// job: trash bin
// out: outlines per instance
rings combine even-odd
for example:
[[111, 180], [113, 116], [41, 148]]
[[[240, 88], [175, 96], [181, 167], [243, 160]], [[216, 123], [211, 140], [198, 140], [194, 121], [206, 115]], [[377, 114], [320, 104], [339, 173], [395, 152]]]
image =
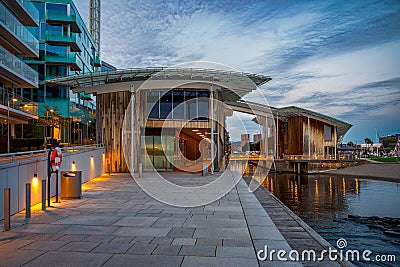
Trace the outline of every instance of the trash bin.
[[65, 172], [61, 172], [61, 196], [63, 199], [74, 198], [80, 198], [81, 196], [82, 173], [82, 171], [63, 171]]

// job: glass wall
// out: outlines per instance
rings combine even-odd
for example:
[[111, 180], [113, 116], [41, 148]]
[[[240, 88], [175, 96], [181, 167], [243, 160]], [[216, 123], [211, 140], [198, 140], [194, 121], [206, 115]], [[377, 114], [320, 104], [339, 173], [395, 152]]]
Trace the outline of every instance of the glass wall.
[[[149, 136], [142, 136], [142, 155], [144, 156], [143, 161], [144, 164], [143, 167], [144, 170], [150, 170], [154, 168], [157, 170], [173, 170], [173, 161], [174, 149], [175, 145], [174, 144], [175, 137], [173, 136], [147, 135]], [[164, 150], [163, 147], [163, 143], [164, 145]]]
[[209, 92], [200, 90], [187, 90], [173, 89], [175, 90], [163, 91], [148, 91], [147, 94], [147, 103], [146, 103], [148, 119], [153, 120], [185, 120], [204, 121], [208, 121], [209, 107]]

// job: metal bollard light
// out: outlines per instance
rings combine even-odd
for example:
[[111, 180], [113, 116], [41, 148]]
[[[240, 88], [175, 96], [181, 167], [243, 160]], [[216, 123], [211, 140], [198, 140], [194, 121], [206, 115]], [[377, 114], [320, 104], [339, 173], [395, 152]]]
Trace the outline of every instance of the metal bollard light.
[[46, 210], [46, 180], [42, 180], [42, 210]]
[[26, 197], [25, 195], [26, 199], [26, 218], [30, 218], [31, 216], [31, 184], [29, 183], [24, 184], [26, 185], [26, 191], [25, 189]]
[[4, 188], [4, 230], [6, 231], [10, 230], [10, 188]]
[[58, 187], [59, 180], [58, 169], [56, 172], [56, 179], [55, 183], [56, 181], [56, 185], [55, 192], [56, 190], [55, 201], [56, 203], [60, 203], [59, 200], [59, 194], [58, 189], [59, 185]]

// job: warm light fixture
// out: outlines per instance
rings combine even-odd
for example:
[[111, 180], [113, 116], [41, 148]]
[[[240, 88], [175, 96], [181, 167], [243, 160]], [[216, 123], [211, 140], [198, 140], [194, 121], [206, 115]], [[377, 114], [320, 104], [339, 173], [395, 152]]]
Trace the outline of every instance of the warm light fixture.
[[72, 162], [71, 171], [76, 171], [76, 166], [75, 161]]
[[198, 132], [200, 130], [196, 129], [192, 129], [193, 132]]
[[91, 155], [91, 159], [95, 158], [93, 157], [95, 156]]
[[37, 173], [34, 173], [34, 175], [32, 179], [32, 184], [35, 188], [38, 184], [38, 177]]
[[201, 135], [203, 133], [199, 132], [195, 134]]
[[13, 102], [17, 102], [19, 100], [15, 97], [13, 97], [12, 100]]

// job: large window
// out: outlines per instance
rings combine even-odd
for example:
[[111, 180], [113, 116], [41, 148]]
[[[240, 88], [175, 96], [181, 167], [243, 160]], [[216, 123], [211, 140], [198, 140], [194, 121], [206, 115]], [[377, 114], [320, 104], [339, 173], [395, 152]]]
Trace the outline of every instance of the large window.
[[209, 108], [209, 94], [207, 91], [185, 90], [175, 89], [177, 90], [161, 91], [147, 91], [147, 111], [148, 119], [157, 120], [183, 120], [206, 121], [208, 120]]
[[68, 53], [68, 49], [67, 46], [59, 46], [46, 44], [46, 51], [47, 55], [49, 55], [61, 57], [67, 57]]
[[174, 90], [173, 93], [173, 119], [178, 120], [183, 120], [185, 119], [184, 104], [185, 99], [184, 90]]
[[325, 125], [324, 126], [324, 141], [332, 141], [332, 130], [331, 126]]
[[53, 3], [47, 3], [46, 6], [46, 8], [48, 12], [52, 12], [54, 14], [67, 15], [67, 11], [68, 7], [67, 4]]
[[56, 77], [63, 77], [68, 75], [68, 68], [67, 66], [59, 65], [47, 65], [46, 68], [46, 73], [47, 79], [53, 78]]
[[172, 117], [172, 91], [168, 91], [164, 92], [160, 92], [161, 96], [160, 97], [160, 119], [171, 119]]

